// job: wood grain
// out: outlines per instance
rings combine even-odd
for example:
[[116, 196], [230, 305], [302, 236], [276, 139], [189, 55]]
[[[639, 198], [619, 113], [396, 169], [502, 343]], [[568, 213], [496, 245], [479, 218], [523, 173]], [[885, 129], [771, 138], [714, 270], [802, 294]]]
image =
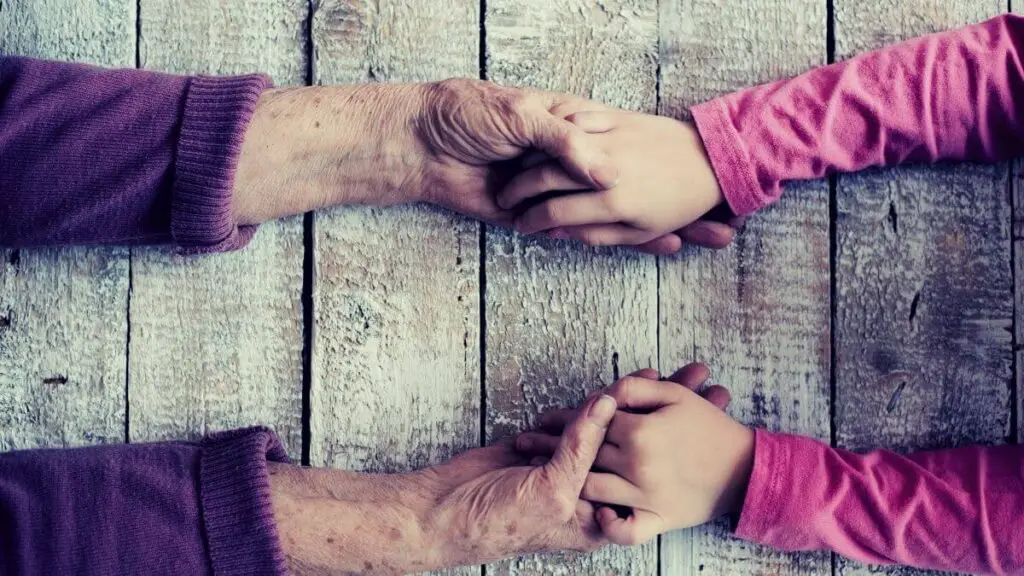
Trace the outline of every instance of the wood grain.
[[[77, 249], [0, 250], [0, 430], [0, 450], [39, 447], [59, 447], [124, 441], [126, 325], [129, 268], [128, 251], [119, 249], [89, 248]], [[135, 0], [5, 0], [0, 11], [0, 53], [131, 67], [135, 60]]]
[[[755, 216], [729, 249], [718, 252], [690, 249], [679, 256], [662, 259], [660, 269], [660, 367], [667, 373], [695, 359], [712, 366], [713, 380], [729, 387], [734, 395], [730, 413], [749, 425], [829, 439], [830, 368], [829, 233], [828, 184], [821, 181], [790, 186], [779, 204]], [[825, 35], [826, 7], [822, 0], [764, 0], [741, 3], [672, 0], [661, 2], [661, 112], [676, 117], [686, 116], [689, 106], [743, 87], [796, 74], [826, 61]], [[723, 574], [830, 574], [829, 554], [782, 554], [732, 538], [723, 522], [662, 537], [662, 575]]]
[[[501, 230], [488, 230], [486, 241], [486, 409], [487, 437], [490, 442], [533, 424], [537, 415], [546, 409], [578, 404], [589, 390], [612, 383], [615, 374], [656, 365], [657, 337], [657, 282], [655, 259], [619, 250], [599, 250], [526, 238]], [[488, 0], [486, 18], [488, 77], [499, 83], [532, 86], [593, 97], [617, 106], [653, 112], [656, 102], [657, 4], [654, 0], [599, 1]], [[608, 548], [588, 556], [537, 556], [488, 566], [487, 574], [656, 574], [657, 550], [655, 542], [636, 548]]]
[[[313, 366], [311, 398], [311, 464], [380, 472], [406, 470], [436, 463], [479, 444], [480, 377], [479, 358], [479, 225], [456, 215], [416, 205], [383, 209], [348, 207], [317, 214], [315, 224], [315, 257]], [[472, 0], [449, 1], [443, 8], [431, 0], [385, 0], [378, 2], [319, 1], [313, 20], [317, 83], [350, 83], [368, 81], [420, 81], [478, 75], [478, 4]], [[480, 572], [474, 568], [455, 571], [467, 574]]]
[[[1006, 166], [966, 166], [882, 170], [839, 178], [837, 194], [837, 309], [835, 426], [838, 445], [857, 450], [884, 447], [907, 451], [974, 443], [1004, 442], [1010, 431], [1011, 343], [1013, 292], [1010, 264], [1010, 212]], [[965, 0], [920, 0], [869, 3], [835, 0], [837, 58], [842, 59], [901, 39], [982, 20], [1005, 9], [1004, 2]], [[837, 572], [843, 575], [888, 572], [837, 559]], [[920, 573], [902, 569], [887, 573]]]
[[[177, 257], [167, 249], [134, 249], [133, 254], [129, 371], [130, 439], [157, 440], [200, 436], [215, 430], [260, 424], [275, 428], [292, 457], [301, 457], [302, 427], [302, 321], [303, 233], [301, 217], [265, 224], [245, 251], [205, 257]], [[304, 83], [306, 66], [305, 22], [309, 12], [306, 0], [231, 0], [215, 4], [199, 0], [172, 2], [141, 0], [141, 64], [147, 68], [186, 74], [200, 73], [226, 75], [257, 71], [269, 73], [279, 86]]]

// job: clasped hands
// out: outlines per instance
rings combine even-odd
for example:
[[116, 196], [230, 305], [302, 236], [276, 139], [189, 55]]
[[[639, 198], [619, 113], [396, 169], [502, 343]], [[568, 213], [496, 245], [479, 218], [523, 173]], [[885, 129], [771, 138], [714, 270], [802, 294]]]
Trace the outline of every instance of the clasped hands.
[[728, 246], [741, 220], [730, 215], [694, 125], [676, 119], [613, 109], [596, 102], [562, 94], [501, 86], [481, 80], [457, 80], [417, 84], [374, 84], [270, 90], [261, 97], [244, 142], [235, 178], [234, 212], [240, 223], [250, 224], [338, 204], [389, 205], [423, 201], [524, 233], [579, 241], [592, 245], [628, 245], [646, 253], [669, 254], [678, 251], [684, 242], [714, 248]]
[[[423, 201], [524, 233], [580, 241], [592, 245], [627, 245], [651, 254], [672, 254], [686, 242], [718, 249], [730, 244], [739, 220], [730, 217], [695, 126], [673, 119], [619, 110], [576, 97], [469, 80], [451, 80], [438, 83], [297, 88], [268, 91], [259, 101], [238, 159], [233, 209], [238, 223], [247, 224], [339, 204], [389, 205]], [[476, 563], [545, 550], [592, 550], [606, 543], [637, 544], [670, 529], [701, 523], [739, 506], [752, 463], [753, 433], [723, 413], [729, 394], [719, 386], [696, 392], [708, 375], [705, 367], [691, 364], [663, 382], [653, 370], [642, 370], [591, 396], [580, 409], [546, 414], [541, 427], [516, 439], [469, 451], [449, 461], [414, 473], [381, 477], [318, 471], [282, 467], [274, 480], [276, 513], [288, 553], [325, 567], [357, 556], [383, 573]], [[361, 526], [361, 538], [331, 538], [332, 546], [303, 549], [321, 540], [322, 530], [350, 517]], [[399, 561], [383, 544], [387, 533], [407, 544], [407, 552]], [[323, 516], [323, 523], [312, 522], [309, 509]]]

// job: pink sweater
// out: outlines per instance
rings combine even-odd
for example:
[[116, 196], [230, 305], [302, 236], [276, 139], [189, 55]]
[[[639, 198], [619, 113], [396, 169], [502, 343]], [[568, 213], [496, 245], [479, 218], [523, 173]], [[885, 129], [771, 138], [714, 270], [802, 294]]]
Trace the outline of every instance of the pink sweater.
[[[785, 182], [902, 163], [959, 160], [994, 162], [1024, 155], [1024, 73], [1019, 46], [1024, 42], [1024, 19], [1008, 15], [960, 30], [923, 37], [804, 74], [795, 79], [754, 87], [698, 106], [692, 111], [727, 201], [737, 214], [750, 214], [778, 199]], [[1024, 446], [974, 447], [903, 456], [883, 450], [860, 456], [807, 438], [757, 431], [754, 468], [736, 533], [741, 537], [784, 550], [828, 549], [863, 562], [904, 564], [926, 568], [997, 574], [1024, 574]]]

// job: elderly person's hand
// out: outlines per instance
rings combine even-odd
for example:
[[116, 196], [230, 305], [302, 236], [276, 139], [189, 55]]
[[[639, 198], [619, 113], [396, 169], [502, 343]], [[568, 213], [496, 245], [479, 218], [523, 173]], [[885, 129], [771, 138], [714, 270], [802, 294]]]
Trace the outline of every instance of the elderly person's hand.
[[[566, 119], [576, 113], [605, 110], [603, 104], [570, 96], [529, 89], [511, 88], [476, 80], [448, 80], [421, 84], [369, 84], [350, 86], [297, 88], [267, 91], [261, 98], [243, 144], [237, 170], [234, 211], [240, 223], [253, 223], [326, 206], [350, 203], [385, 205], [421, 201], [433, 203], [475, 218], [502, 225], [510, 225], [518, 213], [498, 207], [496, 195], [523, 166], [526, 157], [554, 162], [583, 189], [604, 190], [616, 184], [619, 169], [598, 146], [598, 139]], [[733, 237], [730, 228], [681, 236], [695, 243], [710, 246], [726, 245]], [[679, 236], [667, 234], [637, 248], [648, 252], [669, 253], [679, 249]]]
[[469, 451], [445, 463], [414, 473], [398, 475], [372, 475], [280, 465], [271, 469], [272, 499], [282, 545], [293, 570], [299, 574], [331, 572], [389, 574], [481, 563], [546, 550], [592, 551], [606, 542], [595, 519], [593, 505], [579, 497], [617, 406], [611, 396], [590, 397], [564, 431], [549, 461], [532, 467], [508, 442]]

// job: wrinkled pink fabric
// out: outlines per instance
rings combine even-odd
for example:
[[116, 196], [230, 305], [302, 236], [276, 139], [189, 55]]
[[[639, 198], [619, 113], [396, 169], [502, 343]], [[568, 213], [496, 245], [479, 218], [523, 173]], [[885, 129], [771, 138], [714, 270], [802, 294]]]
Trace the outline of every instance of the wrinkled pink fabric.
[[[878, 166], [951, 160], [994, 162], [1024, 155], [1024, 80], [1019, 47], [1024, 39], [1024, 19], [1009, 14], [960, 30], [923, 37], [810, 72], [796, 78], [740, 91], [695, 107], [693, 115], [728, 203], [737, 214], [749, 214], [777, 200], [785, 183]], [[903, 456], [883, 450], [860, 456], [807, 438], [758, 431], [753, 472], [736, 532], [738, 536], [784, 550], [827, 549], [863, 562], [988, 574], [1024, 574], [1024, 446], [973, 447]]]
[[694, 107], [693, 115], [728, 203], [736, 214], [747, 215], [777, 200], [786, 181], [813, 179], [837, 172], [851, 172], [871, 167], [950, 160], [994, 162], [1024, 155], [1024, 138], [1020, 138], [1024, 100], [1024, 80], [1018, 45], [1024, 40], [1024, 17], [1005, 15], [968, 28], [922, 37], [803, 74], [796, 78], [747, 89]]
[[919, 453], [905, 456], [882, 450], [863, 455], [836, 449], [811, 438], [756, 431], [755, 463], [735, 535], [786, 551], [827, 549], [863, 562], [878, 564], [902, 564], [924, 568], [985, 574], [1024, 574], [1024, 451], [1018, 446], [982, 447], [978, 446]]

